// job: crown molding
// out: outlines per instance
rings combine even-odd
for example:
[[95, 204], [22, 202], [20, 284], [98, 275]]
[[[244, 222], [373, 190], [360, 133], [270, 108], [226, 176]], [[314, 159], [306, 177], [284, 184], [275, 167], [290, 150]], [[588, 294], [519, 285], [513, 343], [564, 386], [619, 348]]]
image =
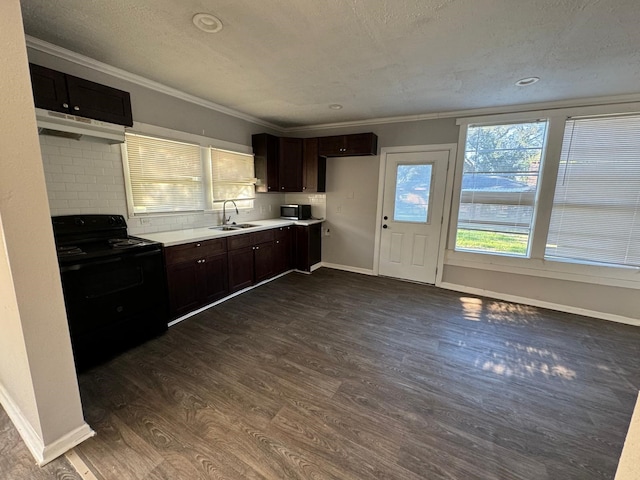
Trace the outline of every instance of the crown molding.
[[640, 94], [633, 94], [565, 100], [504, 106], [409, 115], [330, 123], [293, 127], [283, 127], [184, 92], [138, 75], [115, 67], [31, 36], [25, 35], [27, 47], [130, 82], [221, 113], [272, 129], [281, 133], [302, 133], [319, 130], [325, 130], [337, 128], [349, 128], [450, 118], [455, 118], [512, 113], [522, 113], [530, 111], [551, 110], [565, 108], [620, 104], [625, 103], [640, 102]]
[[26, 46], [33, 49], [112, 76], [144, 87], [221, 113], [282, 132], [282, 127], [258, 118], [181, 91], [141, 76], [107, 64], [64, 48], [25, 34]]
[[352, 127], [359, 127], [386, 124], [410, 122], [449, 118], [457, 118], [514, 113], [524, 113], [532, 111], [563, 109], [567, 108], [622, 104], [640, 102], [640, 94], [628, 94], [622, 95], [574, 99], [557, 101], [512, 105], [500, 107], [488, 107], [482, 108], [401, 116], [377, 118], [365, 120], [330, 123], [298, 127], [280, 128], [285, 133], [301, 133], [310, 131]]

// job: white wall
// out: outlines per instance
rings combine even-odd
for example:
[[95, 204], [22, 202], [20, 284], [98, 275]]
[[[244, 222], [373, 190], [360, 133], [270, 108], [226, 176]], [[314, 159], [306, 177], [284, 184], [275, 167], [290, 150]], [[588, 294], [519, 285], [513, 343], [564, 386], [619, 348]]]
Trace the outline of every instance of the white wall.
[[3, 72], [0, 76], [0, 88], [4, 93], [1, 101], [0, 130], [3, 136], [0, 146], [0, 218], [1, 222], [0, 263], [0, 401], [37, 460], [43, 463], [72, 447], [92, 433], [83, 419], [51, 227], [43, 170], [38, 142], [19, 0], [6, 0], [0, 4], [0, 16], [3, 24], [0, 32], [3, 60]]

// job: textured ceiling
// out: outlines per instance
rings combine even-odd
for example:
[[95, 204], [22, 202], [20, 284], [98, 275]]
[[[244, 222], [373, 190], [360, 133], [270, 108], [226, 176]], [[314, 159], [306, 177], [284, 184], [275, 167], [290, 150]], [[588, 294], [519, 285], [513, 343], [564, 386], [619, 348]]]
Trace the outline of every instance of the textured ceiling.
[[[282, 127], [309, 125], [589, 97], [640, 93], [640, 3], [636, 0], [417, 0], [107, 0], [21, 0], [26, 34]], [[190, 19], [197, 12], [210, 12], [221, 19], [225, 28], [218, 34], [207, 34], [196, 29]], [[542, 81], [525, 88], [513, 85], [518, 79], [537, 75]], [[329, 110], [328, 104], [344, 104], [341, 111]]]

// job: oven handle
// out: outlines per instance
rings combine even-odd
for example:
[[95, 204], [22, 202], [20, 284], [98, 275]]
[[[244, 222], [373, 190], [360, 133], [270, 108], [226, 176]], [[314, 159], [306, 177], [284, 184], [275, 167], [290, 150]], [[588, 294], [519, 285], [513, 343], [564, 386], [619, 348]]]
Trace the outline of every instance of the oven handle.
[[79, 264], [75, 264], [62, 267], [60, 269], [61, 272], [73, 271], [77, 271], [89, 267], [93, 267], [97, 265], [102, 265], [106, 264], [115, 263], [123, 260], [129, 258], [139, 258], [154, 255], [156, 255], [161, 252], [160, 248], [145, 252], [123, 256], [113, 257], [106, 259], [85, 263]]

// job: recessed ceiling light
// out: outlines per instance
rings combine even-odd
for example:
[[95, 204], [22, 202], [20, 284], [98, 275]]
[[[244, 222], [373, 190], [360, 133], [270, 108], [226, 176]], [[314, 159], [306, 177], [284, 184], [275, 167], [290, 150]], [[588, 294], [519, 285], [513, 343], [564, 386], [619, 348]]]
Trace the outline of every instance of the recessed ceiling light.
[[538, 82], [541, 79], [538, 77], [527, 77], [517, 81], [515, 84], [517, 86], [528, 86]]
[[222, 21], [213, 15], [206, 13], [199, 13], [194, 15], [192, 20], [195, 26], [201, 30], [207, 33], [216, 33], [222, 30], [223, 26]]
[[335, 110], [339, 110], [343, 108], [343, 106], [339, 104], [333, 104], [329, 105], [329, 108]]

